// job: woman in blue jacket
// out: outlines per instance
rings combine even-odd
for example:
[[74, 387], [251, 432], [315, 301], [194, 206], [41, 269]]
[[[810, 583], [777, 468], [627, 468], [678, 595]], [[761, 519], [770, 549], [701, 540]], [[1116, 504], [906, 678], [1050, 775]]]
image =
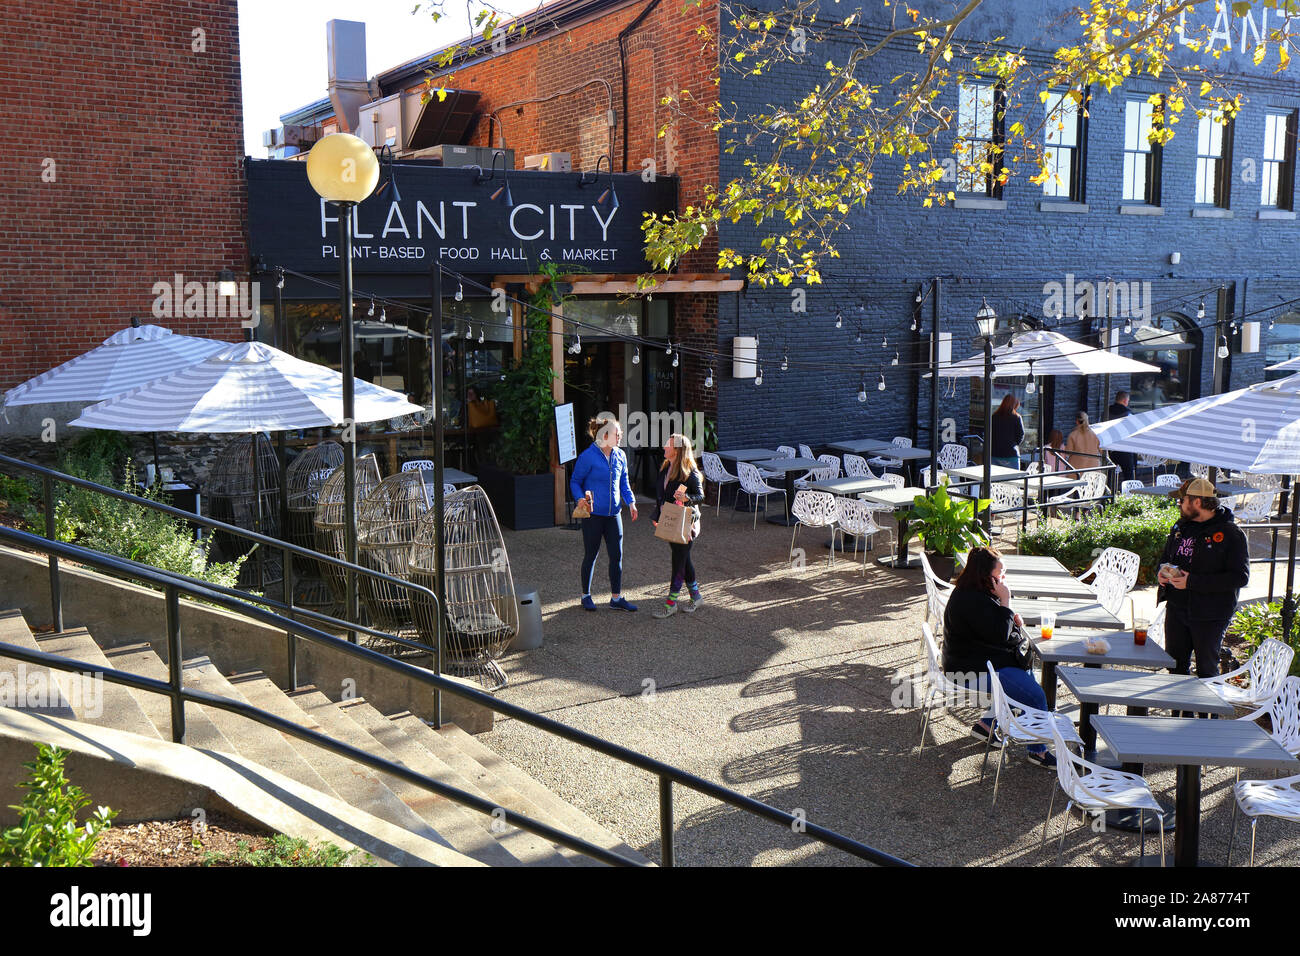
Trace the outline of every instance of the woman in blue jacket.
[[623, 598], [621, 592], [622, 528], [621, 507], [626, 502], [632, 521], [637, 519], [638, 513], [629, 480], [627, 457], [619, 447], [623, 431], [618, 422], [610, 418], [592, 418], [587, 425], [594, 442], [576, 459], [570, 488], [574, 501], [586, 497], [592, 515], [582, 520], [585, 551], [581, 570], [582, 606], [589, 611], [598, 610], [590, 595], [595, 562], [603, 538], [608, 551], [611, 594], [610, 607], [635, 612], [638, 607]]

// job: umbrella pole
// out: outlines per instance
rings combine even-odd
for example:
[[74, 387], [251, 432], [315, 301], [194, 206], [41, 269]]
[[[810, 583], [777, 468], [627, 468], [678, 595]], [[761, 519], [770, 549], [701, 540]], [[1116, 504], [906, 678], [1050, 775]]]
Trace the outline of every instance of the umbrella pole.
[[[1282, 604], [1282, 635], [1284, 643], [1289, 644], [1292, 627], [1294, 621], [1296, 607], [1293, 590], [1296, 559], [1296, 545], [1298, 518], [1300, 511], [1297, 506], [1294, 494], [1290, 503], [1291, 515], [1290, 538], [1288, 548], [1288, 559], [1286, 589]], [[1295, 477], [1291, 483], [1295, 488]]]
[[[430, 331], [432, 359], [434, 470], [435, 571], [436, 618], [437, 622], [434, 655], [435, 674], [442, 674], [446, 607], [444, 500], [443, 490], [445, 425], [442, 404], [443, 374], [442, 351], [442, 267], [439, 259], [432, 267]], [[434, 727], [442, 727], [442, 704], [441, 689], [434, 688]]]

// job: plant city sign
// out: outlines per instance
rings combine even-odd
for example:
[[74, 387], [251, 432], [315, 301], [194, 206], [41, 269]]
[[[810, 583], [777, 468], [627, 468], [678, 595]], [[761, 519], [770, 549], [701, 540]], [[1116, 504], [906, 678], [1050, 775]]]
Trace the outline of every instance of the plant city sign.
[[[489, 181], [472, 168], [427, 166], [399, 162], [396, 179], [401, 199], [391, 199], [391, 191], [368, 199], [353, 209], [353, 264], [358, 273], [427, 272], [434, 260], [465, 274], [532, 273], [547, 261], [579, 271], [636, 274], [646, 270], [641, 223], [644, 213], [669, 211], [675, 207], [676, 180], [667, 177], [645, 182], [640, 174], [617, 174], [612, 178], [619, 205], [615, 207], [610, 175], [601, 173], [595, 182], [579, 186], [580, 173], [513, 171], [508, 174], [513, 205], [506, 205], [501, 170]], [[249, 159], [247, 163], [251, 251], [272, 265], [303, 272], [332, 273], [338, 270], [338, 211], [312, 191], [302, 162]]]

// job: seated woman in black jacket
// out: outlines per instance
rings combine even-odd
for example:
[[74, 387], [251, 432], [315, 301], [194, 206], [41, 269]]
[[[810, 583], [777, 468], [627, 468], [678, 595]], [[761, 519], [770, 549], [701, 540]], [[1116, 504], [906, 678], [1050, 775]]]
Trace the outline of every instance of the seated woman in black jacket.
[[[978, 686], [981, 691], [988, 692], [987, 663], [992, 663], [1008, 699], [1041, 710], [1048, 709], [1044, 693], [1032, 677], [1028, 642], [1021, 633], [1022, 620], [1010, 607], [1010, 593], [1005, 581], [1005, 573], [998, 551], [980, 546], [971, 550], [946, 606], [944, 618], [943, 670], [958, 684]], [[1029, 746], [1030, 760], [1044, 767], [1055, 767], [1055, 759], [1043, 745]], [[971, 727], [971, 734], [983, 739], [988, 737], [994, 723], [987, 716]]]

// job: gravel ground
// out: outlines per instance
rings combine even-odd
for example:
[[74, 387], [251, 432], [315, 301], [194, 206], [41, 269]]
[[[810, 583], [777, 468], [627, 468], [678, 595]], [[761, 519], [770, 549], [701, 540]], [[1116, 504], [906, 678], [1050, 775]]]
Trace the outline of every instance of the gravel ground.
[[[919, 571], [897, 572], [874, 563], [889, 543], [881, 537], [865, 568], [842, 555], [828, 567], [825, 531], [799, 530], [805, 567], [790, 564], [791, 531], [741, 514], [706, 512], [694, 558], [704, 590], [704, 605], [696, 614], [655, 621], [650, 613], [667, 592], [668, 547], [652, 537], [644, 508], [639, 522], [625, 521], [624, 593], [642, 609], [635, 614], [609, 609], [605, 558], [597, 563], [593, 594], [601, 610], [590, 614], [578, 605], [581, 534], [562, 528], [506, 534], [518, 592], [539, 591], [544, 613], [545, 646], [509, 655], [502, 663], [511, 680], [501, 697], [657, 758], [920, 865], [1053, 865], [1056, 848], [1039, 849], [1054, 775], [1009, 754], [996, 808], [991, 807], [992, 780], [979, 781], [983, 744], [967, 733], [975, 712], [939, 714], [919, 756], [919, 711], [901, 697], [919, 660], [924, 588]], [[656, 780], [639, 771], [510, 720], [499, 720], [494, 731], [479, 738], [653, 859], [660, 858]], [[847, 865], [856, 859], [679, 786], [674, 788], [677, 859], [681, 864]], [[1218, 866], [1226, 853], [1233, 769], [1207, 768], [1203, 779], [1201, 860]], [[1115, 866], [1129, 863], [1138, 853], [1137, 835], [1077, 828], [1078, 815], [1060, 862], [1069, 865]], [[1258, 862], [1286, 862], [1296, 852], [1299, 832], [1284, 821], [1267, 820], [1259, 825]], [[1174, 769], [1152, 765], [1145, 776], [1159, 794], [1174, 796]], [[1049, 831], [1055, 840], [1066, 817], [1058, 798]], [[1243, 860], [1249, 829], [1240, 825], [1235, 863]], [[1267, 573], [1258, 569], [1246, 598], [1262, 592]], [[1077, 707], [1062, 686], [1057, 704], [1068, 711]], [[1154, 603], [1153, 590], [1137, 594], [1139, 608]]]

